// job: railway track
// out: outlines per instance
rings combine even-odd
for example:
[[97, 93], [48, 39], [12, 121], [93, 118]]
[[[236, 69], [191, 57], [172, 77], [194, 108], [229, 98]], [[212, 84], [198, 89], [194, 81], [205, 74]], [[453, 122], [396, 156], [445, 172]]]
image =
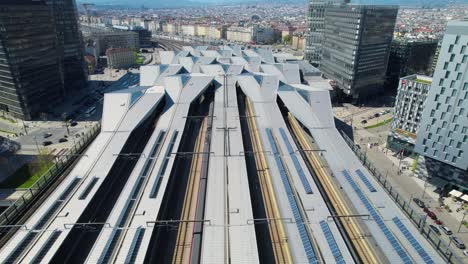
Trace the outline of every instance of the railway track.
[[[298, 141], [301, 148], [306, 158], [316, 175], [336, 212], [337, 215], [344, 216], [350, 216], [351, 213], [346, 204], [330, 178], [330, 175], [325, 170], [315, 152], [306, 150], [312, 150], [310, 143], [304, 134], [305, 132], [291, 113], [288, 113], [288, 120], [291, 125], [292, 131]], [[344, 218], [340, 217], [339, 220], [343, 226], [348, 236], [356, 250], [359, 257], [362, 263], [379, 263], [368, 241], [360, 229], [356, 219], [349, 217]]]
[[192, 252], [193, 236], [197, 209], [198, 203], [197, 204], [198, 199], [200, 183], [202, 175], [202, 171], [204, 155], [199, 153], [205, 152], [204, 151], [205, 142], [208, 123], [208, 118], [205, 117], [201, 126], [200, 132], [195, 142], [194, 157], [191, 164], [189, 177], [181, 216], [178, 231], [172, 263], [190, 263], [191, 254]]
[[[263, 201], [264, 201], [270, 237], [272, 242], [273, 251], [276, 263], [293, 263], [292, 257], [288, 246], [285, 232], [278, 206], [272, 184], [268, 166], [262, 146], [261, 140], [258, 131], [254, 118], [248, 118], [248, 126], [251, 137], [257, 172], [262, 192]], [[250, 100], [246, 97], [246, 101], [247, 115], [251, 117], [255, 116]]]

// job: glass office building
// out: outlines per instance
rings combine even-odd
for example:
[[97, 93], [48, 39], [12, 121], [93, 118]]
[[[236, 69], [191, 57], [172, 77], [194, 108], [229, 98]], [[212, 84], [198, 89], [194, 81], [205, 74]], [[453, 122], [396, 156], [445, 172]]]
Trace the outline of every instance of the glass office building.
[[45, 112], [59, 100], [63, 94], [63, 81], [60, 72], [60, 59], [57, 55], [58, 44], [53, 15], [49, 7], [40, 1], [24, 0], [5, 0], [0, 2], [0, 110], [7, 112], [16, 117], [27, 120], [40, 115], [41, 112]]

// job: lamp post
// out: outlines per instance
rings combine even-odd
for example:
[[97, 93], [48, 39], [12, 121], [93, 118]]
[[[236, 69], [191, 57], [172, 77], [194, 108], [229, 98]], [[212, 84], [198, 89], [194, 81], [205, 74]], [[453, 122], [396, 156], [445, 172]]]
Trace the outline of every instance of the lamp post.
[[462, 220], [461, 219], [460, 224], [458, 228], [457, 233], [459, 233], [464, 222], [465, 217], [467, 214], [468, 213], [464, 212]]
[[38, 155], [40, 152], [40, 151], [37, 140], [36, 136], [33, 136], [33, 140], [34, 139], [37, 150]]

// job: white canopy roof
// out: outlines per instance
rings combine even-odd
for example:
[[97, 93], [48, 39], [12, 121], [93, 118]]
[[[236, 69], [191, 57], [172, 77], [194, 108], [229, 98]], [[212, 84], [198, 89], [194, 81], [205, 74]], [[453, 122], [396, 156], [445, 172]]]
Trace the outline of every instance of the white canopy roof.
[[458, 198], [463, 195], [463, 193], [459, 191], [455, 190], [453, 190], [449, 192], [450, 195]]
[[468, 195], [466, 194], [462, 196], [461, 199], [466, 202], [468, 202]]

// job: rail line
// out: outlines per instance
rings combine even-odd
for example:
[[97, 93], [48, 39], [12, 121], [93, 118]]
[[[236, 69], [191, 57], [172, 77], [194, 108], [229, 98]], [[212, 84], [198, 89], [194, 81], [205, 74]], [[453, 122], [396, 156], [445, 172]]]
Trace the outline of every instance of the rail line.
[[[261, 141], [255, 121], [253, 118], [248, 118], [248, 123], [249, 131], [251, 136], [254, 156], [263, 199], [264, 201], [266, 214], [268, 221], [268, 227], [272, 244], [274, 256], [277, 263], [293, 263], [292, 257], [288, 246], [284, 228], [272, 184], [268, 166], [263, 150]], [[246, 96], [246, 108], [248, 116], [255, 116], [250, 100]]]
[[[316, 175], [338, 215], [351, 215], [351, 214], [343, 199], [330, 179], [330, 177], [321, 164], [321, 163], [315, 152], [311, 151], [304, 151], [304, 154], [309, 164], [313, 169]], [[375, 254], [371, 248], [367, 239], [363, 236], [356, 220], [352, 218], [339, 218], [339, 220], [342, 224], [348, 236], [355, 248], [362, 263], [379, 263]], [[311, 145], [304, 135], [304, 131], [294, 116], [290, 113], [288, 113], [288, 120], [291, 126], [292, 131], [299, 143], [302, 150], [308, 150], [312, 149]]]
[[[199, 190], [201, 178], [204, 155], [202, 154], [195, 154], [191, 164], [190, 171], [186, 193], [184, 199], [184, 204], [181, 215], [175, 248], [172, 263], [190, 263], [190, 261], [192, 250], [192, 242], [195, 222], [190, 220], [195, 220]], [[209, 120], [205, 117], [201, 126], [200, 132], [196, 140], [194, 151], [196, 153], [203, 153], [204, 149], [205, 137]]]

